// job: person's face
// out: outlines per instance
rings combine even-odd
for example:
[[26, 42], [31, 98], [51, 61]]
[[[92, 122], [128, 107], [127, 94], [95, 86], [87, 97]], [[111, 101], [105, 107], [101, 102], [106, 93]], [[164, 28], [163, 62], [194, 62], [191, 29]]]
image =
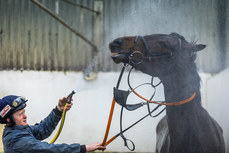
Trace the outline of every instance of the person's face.
[[21, 125], [26, 126], [27, 124], [27, 119], [26, 121], [27, 117], [25, 113], [25, 109], [22, 109], [18, 111], [14, 113], [13, 112], [13, 116], [15, 120], [15, 124], [17, 125]]

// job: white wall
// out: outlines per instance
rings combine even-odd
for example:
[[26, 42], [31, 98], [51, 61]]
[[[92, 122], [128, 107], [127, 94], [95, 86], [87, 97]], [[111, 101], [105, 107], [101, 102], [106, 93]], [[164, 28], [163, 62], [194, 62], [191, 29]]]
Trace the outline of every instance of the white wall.
[[[82, 72], [66, 72], [68, 73], [59, 72], [17, 71], [0, 71], [0, 97], [10, 94], [20, 95], [24, 96], [29, 100], [26, 109], [29, 124], [35, 124], [48, 115], [51, 109], [55, 107], [60, 97], [67, 96], [74, 88], [77, 92], [74, 96], [73, 107], [67, 114], [64, 127], [62, 132], [56, 143], [73, 143], [77, 142], [83, 144], [87, 144], [97, 142], [102, 142], [105, 131], [113, 95], [113, 87], [115, 86], [118, 79], [119, 73], [112, 72], [106, 73], [99, 73], [96, 79], [92, 81], [84, 81]], [[159, 119], [165, 114], [163, 114], [156, 118], [147, 118], [124, 134], [136, 144], [136, 152], [152, 152], [155, 150], [156, 138], [155, 128]], [[211, 75], [201, 74], [202, 82], [203, 86], [202, 90], [203, 105], [207, 107], [216, 118], [223, 125], [227, 123], [227, 130], [228, 128], [228, 122], [225, 123], [226, 116], [218, 119], [216, 114], [226, 112], [226, 108], [222, 101], [227, 99], [221, 100], [222, 105], [218, 105], [217, 100], [209, 99], [209, 94], [206, 94], [206, 91], [214, 95], [210, 89], [206, 90], [206, 82]], [[147, 113], [147, 108], [143, 107], [136, 111], [132, 112], [124, 111], [124, 127], [126, 127]], [[109, 138], [119, 133], [119, 122], [120, 106], [116, 104], [116, 105], [110, 131]], [[107, 146], [107, 151], [129, 151], [123, 145], [123, 140], [119, 137]], [[150, 82], [150, 77], [141, 73], [134, 73], [131, 78], [131, 82], [133, 86], [143, 83]], [[139, 88], [138, 92], [147, 98], [150, 97], [153, 91], [148, 85]], [[161, 85], [157, 88], [157, 93], [154, 100], [164, 100], [163, 91], [163, 86]], [[125, 73], [119, 89], [128, 90], [126, 78], [127, 74]], [[142, 101], [131, 94], [128, 103], [134, 103]], [[211, 85], [215, 86], [215, 81], [212, 77], [209, 81]], [[226, 93], [220, 92], [221, 88], [217, 88], [217, 93], [228, 96]], [[209, 108], [217, 106], [224, 108], [221, 110]], [[55, 136], [56, 130], [51, 137], [46, 140], [48, 142]], [[226, 85], [226, 78], [223, 85]], [[155, 107], [155, 104], [150, 107]]]
[[219, 123], [223, 130], [224, 134], [225, 143], [226, 147], [226, 153], [229, 153], [229, 69], [226, 70], [220, 73], [215, 76], [211, 77], [207, 82], [207, 92], [206, 90], [207, 96], [207, 106], [206, 106], [209, 112], [212, 116]]

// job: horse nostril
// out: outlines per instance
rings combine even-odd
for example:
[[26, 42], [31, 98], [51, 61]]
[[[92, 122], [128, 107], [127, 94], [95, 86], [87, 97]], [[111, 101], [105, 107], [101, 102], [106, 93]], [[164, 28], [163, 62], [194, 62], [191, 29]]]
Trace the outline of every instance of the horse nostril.
[[120, 47], [121, 46], [124, 44], [124, 39], [118, 38], [119, 39], [115, 39], [111, 45], [112, 46]]
[[113, 43], [109, 45], [110, 50], [114, 50], [116, 48], [116, 44], [115, 46]]
[[114, 40], [114, 44], [115, 43], [118, 45], [123, 45], [124, 41], [125, 40], [121, 38], [117, 38], [119, 39]]
[[115, 48], [121, 47], [124, 43], [124, 39], [120, 38], [117, 39], [115, 39], [111, 44], [110, 42], [109, 48], [112, 50], [117, 49]]

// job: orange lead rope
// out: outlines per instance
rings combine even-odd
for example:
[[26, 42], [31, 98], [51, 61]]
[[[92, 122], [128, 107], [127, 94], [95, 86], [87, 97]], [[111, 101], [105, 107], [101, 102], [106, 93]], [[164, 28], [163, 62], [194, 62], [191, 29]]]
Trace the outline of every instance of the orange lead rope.
[[107, 124], [105, 135], [102, 143], [102, 146], [106, 146], [107, 144], [106, 143], [109, 132], [112, 119], [115, 105], [115, 101], [114, 98], [113, 98], [111, 107], [109, 117]]
[[[112, 103], [110, 111], [109, 118], [107, 124], [105, 135], [102, 143], [102, 146], [106, 146], [106, 143], [109, 132], [112, 119], [113, 115], [113, 113], [115, 105], [115, 101], [114, 96], [112, 102]], [[121, 80], [122, 76], [124, 72], [126, 65], [127, 64], [124, 64], [120, 73], [118, 81], [116, 87], [118, 90]]]

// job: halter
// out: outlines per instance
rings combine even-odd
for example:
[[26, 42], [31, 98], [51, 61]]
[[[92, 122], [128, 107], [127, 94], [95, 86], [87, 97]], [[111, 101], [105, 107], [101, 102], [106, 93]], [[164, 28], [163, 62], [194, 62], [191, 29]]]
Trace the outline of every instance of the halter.
[[[154, 52], [150, 53], [149, 48], [146, 42], [146, 41], [143, 36], [136, 36], [135, 40], [131, 48], [130, 48], [128, 53], [127, 54], [129, 61], [129, 63], [132, 63], [133, 65], [140, 64], [142, 63], [144, 59], [148, 59], [149, 61], [156, 57], [163, 56], [171, 56], [173, 55], [171, 51], [167, 53], [160, 53]], [[135, 51], [132, 53], [133, 50], [138, 41], [139, 38], [141, 38], [141, 40], [145, 48], [146, 54], [145, 52], [146, 56], [144, 57], [143, 53], [139, 51]], [[141, 60], [139, 61], [134, 61], [134, 56], [141, 56]], [[178, 37], [179, 43], [179, 47], [181, 47], [181, 41]]]

